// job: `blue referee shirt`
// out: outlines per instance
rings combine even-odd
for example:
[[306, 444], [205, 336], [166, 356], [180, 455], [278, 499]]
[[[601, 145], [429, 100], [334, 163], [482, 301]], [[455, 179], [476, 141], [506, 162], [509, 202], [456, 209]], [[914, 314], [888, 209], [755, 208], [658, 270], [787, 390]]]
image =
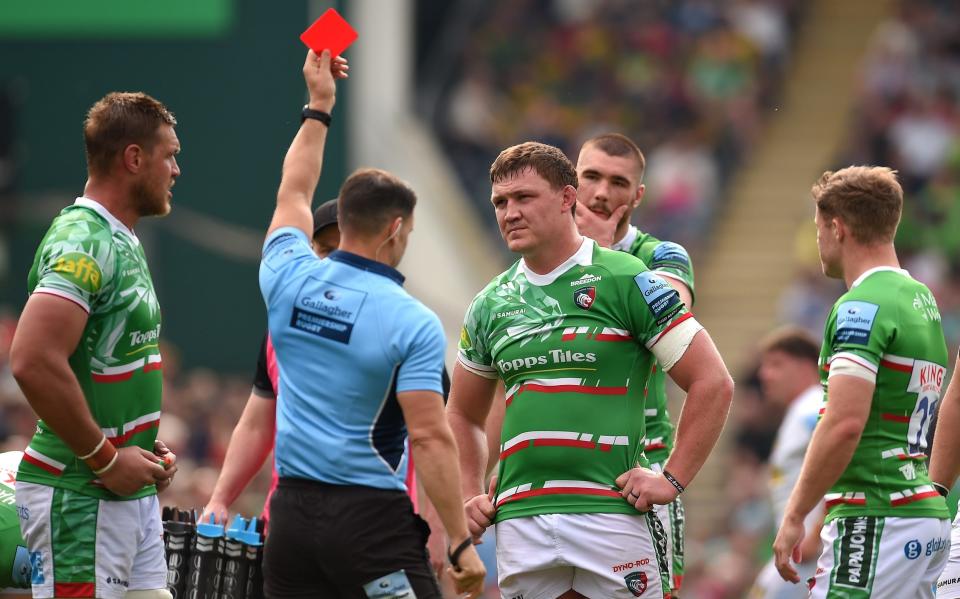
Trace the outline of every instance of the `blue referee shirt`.
[[280, 376], [275, 454], [278, 476], [310, 479], [334, 484], [360, 485], [384, 489], [406, 490], [406, 429], [396, 393], [408, 391], [441, 391], [445, 337], [438, 317], [401, 287], [405, 278], [392, 267], [348, 252], [336, 251], [323, 260], [316, 257], [304, 232], [286, 226], [273, 232], [265, 242], [259, 276], [261, 290], [267, 307], [269, 331], [277, 354]]

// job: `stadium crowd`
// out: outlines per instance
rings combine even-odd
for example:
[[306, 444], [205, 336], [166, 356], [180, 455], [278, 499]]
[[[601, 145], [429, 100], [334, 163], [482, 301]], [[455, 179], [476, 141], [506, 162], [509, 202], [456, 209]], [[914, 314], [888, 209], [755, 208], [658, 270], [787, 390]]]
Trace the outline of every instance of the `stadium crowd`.
[[618, 130], [639, 143], [651, 165], [645, 178], [649, 194], [641, 218], [645, 228], [697, 251], [732, 171], [750, 151], [759, 132], [766, 109], [776, 100], [804, 3], [793, 0], [739, 0], [735, 2], [692, 0], [633, 3], [611, 0], [588, 3], [557, 0], [525, 0], [492, 2], [466, 43], [455, 80], [448, 82], [435, 123], [466, 188], [482, 207], [487, 203], [486, 170], [500, 148], [529, 138], [556, 145], [572, 156], [585, 139], [607, 130]]

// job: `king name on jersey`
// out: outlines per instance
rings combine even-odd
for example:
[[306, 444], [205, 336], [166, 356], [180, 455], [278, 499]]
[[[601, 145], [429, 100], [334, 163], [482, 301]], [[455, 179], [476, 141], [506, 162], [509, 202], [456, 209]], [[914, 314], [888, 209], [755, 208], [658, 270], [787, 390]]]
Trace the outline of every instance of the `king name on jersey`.
[[556, 350], [550, 350], [545, 354], [509, 360], [497, 360], [497, 366], [502, 373], [518, 370], [521, 368], [531, 368], [534, 366], [552, 364], [581, 363], [592, 363], [597, 361], [596, 353], [590, 352], [585, 353], [568, 350], [554, 349]]

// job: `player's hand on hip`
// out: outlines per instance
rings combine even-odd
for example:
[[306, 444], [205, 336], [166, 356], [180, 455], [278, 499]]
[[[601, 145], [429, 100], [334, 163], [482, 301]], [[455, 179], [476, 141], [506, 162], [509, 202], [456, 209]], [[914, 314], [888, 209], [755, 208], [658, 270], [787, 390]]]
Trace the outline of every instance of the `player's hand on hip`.
[[151, 452], [136, 446], [119, 448], [115, 463], [105, 472], [99, 475], [99, 479], [107, 489], [120, 496], [130, 495], [149, 485], [155, 484], [159, 481], [168, 479], [172, 474], [163, 468], [156, 455]]
[[656, 505], [668, 504], [675, 500], [678, 494], [677, 489], [661, 474], [649, 469], [637, 466], [620, 475], [615, 482], [621, 490], [621, 494], [625, 500], [641, 512], [648, 512]]
[[492, 523], [496, 510], [489, 496], [485, 495], [478, 495], [467, 501], [464, 506], [466, 519], [469, 532], [475, 541], [479, 542], [485, 531]]
[[332, 58], [329, 51], [325, 50], [319, 55], [309, 49], [303, 68], [303, 72], [309, 95], [309, 107], [316, 110], [330, 112], [335, 104], [336, 80], [348, 77], [349, 66], [345, 58], [339, 57]]
[[591, 211], [583, 202], [578, 202], [575, 214], [575, 221], [580, 234], [595, 240], [602, 247], [610, 248], [613, 244], [617, 226], [627, 209], [626, 204], [615, 209], [608, 217]]
[[781, 524], [773, 545], [775, 565], [781, 577], [786, 581], [794, 583], [800, 582], [800, 577], [793, 564], [801, 561], [800, 544], [805, 535], [804, 527], [802, 519], [793, 518], [787, 515]]
[[484, 587], [483, 583], [486, 575], [486, 569], [473, 545], [470, 545], [457, 556], [456, 564], [452, 563], [449, 572], [454, 584], [456, 592], [463, 598], [470, 599], [481, 597]]
[[490, 478], [488, 493], [485, 495], [478, 495], [468, 500], [464, 506], [465, 514], [469, 531], [476, 544], [482, 543], [482, 537], [486, 529], [491, 525], [496, 513], [496, 509], [494, 502], [497, 484], [497, 477], [495, 476]]
[[155, 441], [153, 454], [160, 460], [167, 476], [162, 478], [157, 479], [156, 484], [158, 493], [162, 492], [168, 488], [173, 481], [177, 468], [177, 456], [167, 447], [163, 441], [157, 439]]

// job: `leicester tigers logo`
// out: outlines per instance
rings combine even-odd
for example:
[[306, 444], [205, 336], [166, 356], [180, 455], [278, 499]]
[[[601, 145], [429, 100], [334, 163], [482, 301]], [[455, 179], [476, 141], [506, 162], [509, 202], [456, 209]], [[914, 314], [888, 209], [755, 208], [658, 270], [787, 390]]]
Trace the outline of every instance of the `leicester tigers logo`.
[[578, 289], [574, 292], [574, 301], [577, 306], [583, 309], [590, 309], [596, 297], [596, 291], [595, 287], [586, 287]]
[[626, 587], [634, 596], [639, 597], [644, 593], [647, 588], [648, 581], [646, 573], [642, 571], [638, 572], [632, 572], [626, 575], [625, 578]]

